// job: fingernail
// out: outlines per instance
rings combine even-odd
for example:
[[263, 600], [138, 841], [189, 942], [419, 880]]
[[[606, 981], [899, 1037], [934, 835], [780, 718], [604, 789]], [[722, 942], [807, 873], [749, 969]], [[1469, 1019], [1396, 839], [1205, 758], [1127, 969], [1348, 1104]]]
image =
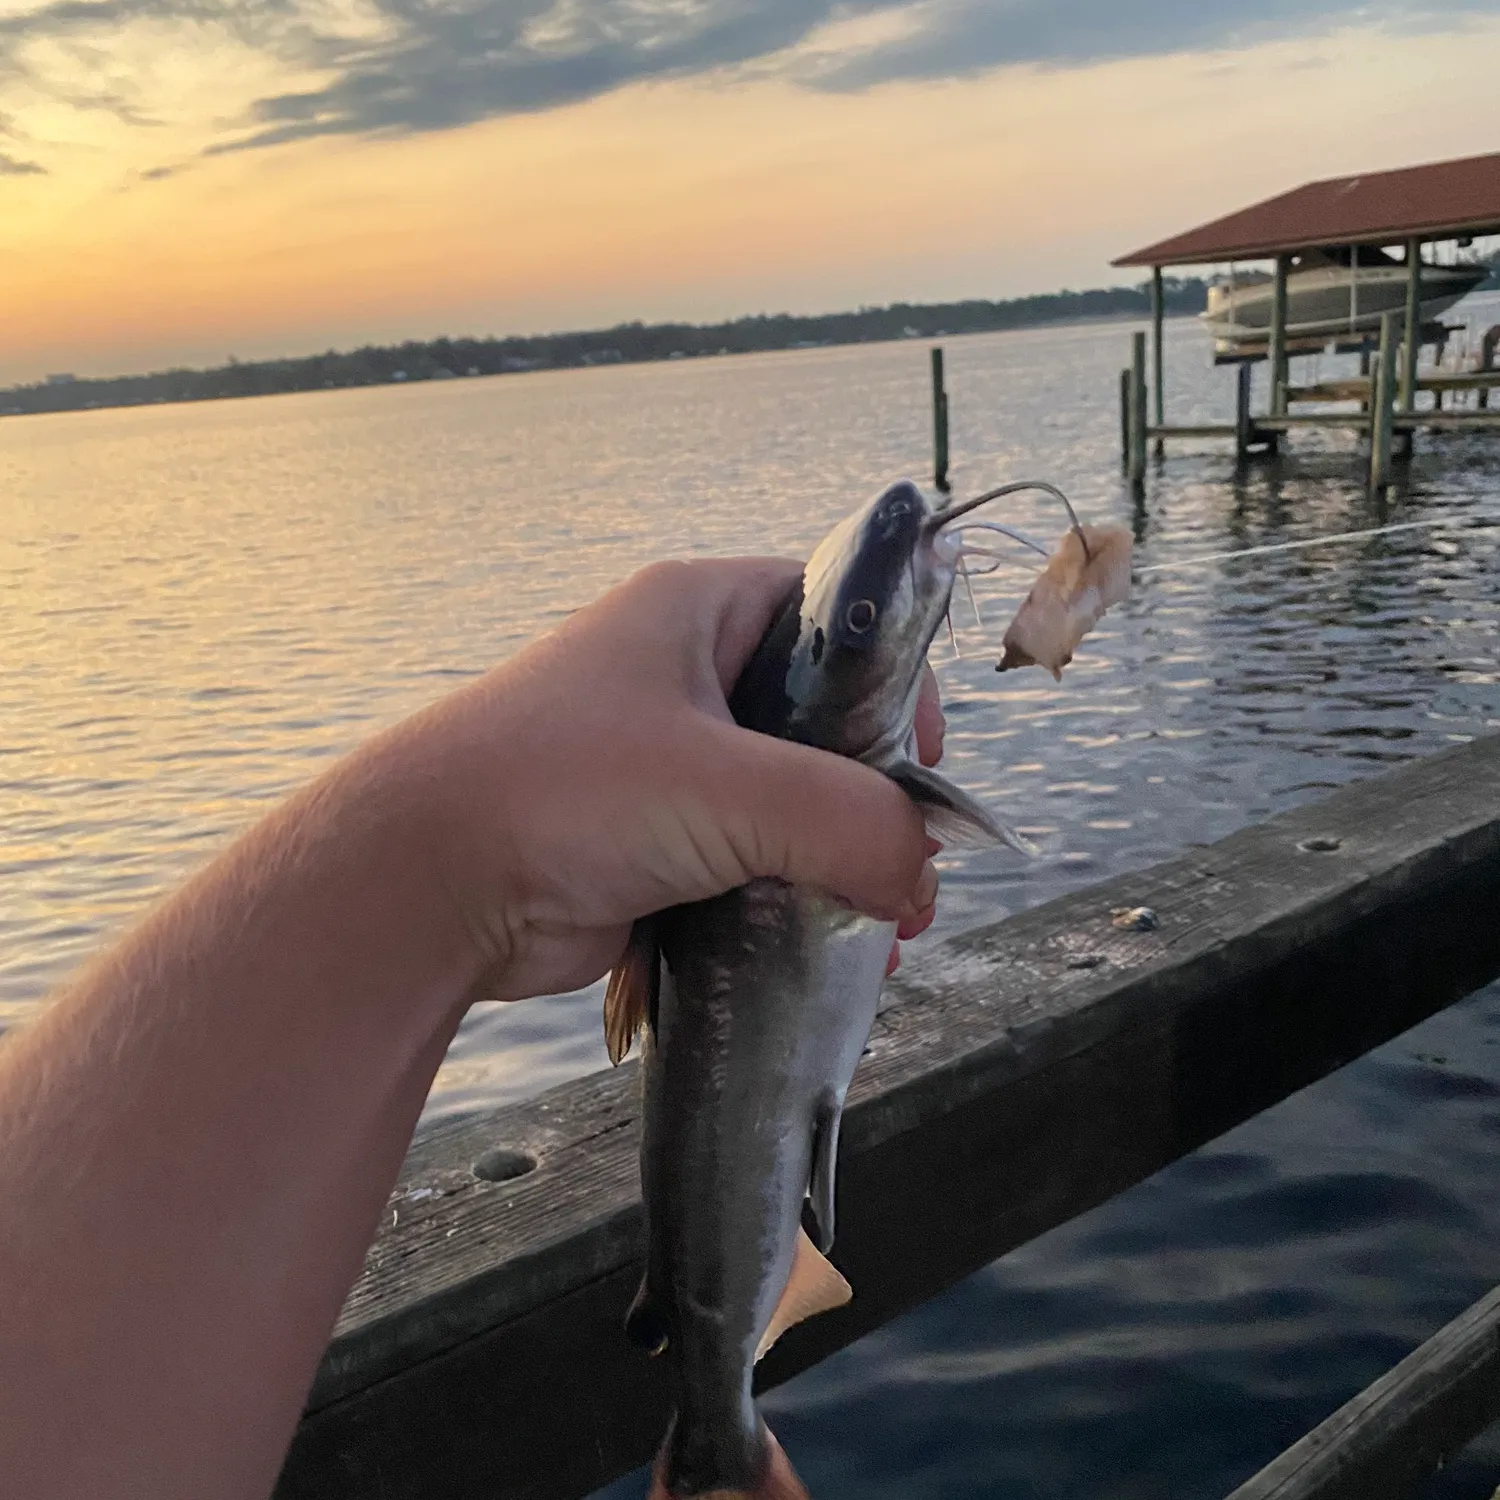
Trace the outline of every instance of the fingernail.
[[922, 869], [912, 903], [916, 911], [921, 911], [933, 905], [937, 895], [939, 884], [938, 873], [932, 861], [928, 858]]
[[930, 926], [935, 916], [935, 906], [930, 906], [919, 912], [904, 917], [898, 922], [897, 936], [900, 941], [908, 941], [920, 935]]

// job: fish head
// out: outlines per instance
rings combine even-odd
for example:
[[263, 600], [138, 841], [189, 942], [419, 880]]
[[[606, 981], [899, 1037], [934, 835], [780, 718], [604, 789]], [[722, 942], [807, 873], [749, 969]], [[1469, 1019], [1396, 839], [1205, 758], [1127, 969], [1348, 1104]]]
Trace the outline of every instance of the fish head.
[[905, 746], [911, 734], [925, 655], [947, 612], [961, 551], [960, 540], [944, 536], [934, 510], [916, 484], [902, 479], [827, 533], [804, 569], [796, 640], [791, 645], [784, 681], [789, 710], [787, 737], [874, 762]]

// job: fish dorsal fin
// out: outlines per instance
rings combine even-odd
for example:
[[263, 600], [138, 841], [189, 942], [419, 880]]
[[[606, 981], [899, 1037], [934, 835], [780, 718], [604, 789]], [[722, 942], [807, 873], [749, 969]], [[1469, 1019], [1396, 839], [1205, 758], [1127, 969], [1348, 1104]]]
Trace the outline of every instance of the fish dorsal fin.
[[1028, 840], [996, 819], [981, 803], [932, 769], [904, 759], [883, 768], [921, 808], [932, 836], [947, 845], [1006, 844], [1024, 854], [1035, 855], [1038, 851]]
[[760, 1360], [786, 1330], [818, 1313], [843, 1305], [852, 1299], [852, 1289], [841, 1273], [820, 1253], [804, 1230], [799, 1227], [792, 1266], [786, 1286], [756, 1350], [756, 1361]]
[[658, 948], [654, 923], [642, 919], [634, 924], [625, 951], [610, 974], [603, 1006], [604, 1034], [610, 1062], [617, 1065], [625, 1058], [640, 1030], [654, 1014], [660, 973]]

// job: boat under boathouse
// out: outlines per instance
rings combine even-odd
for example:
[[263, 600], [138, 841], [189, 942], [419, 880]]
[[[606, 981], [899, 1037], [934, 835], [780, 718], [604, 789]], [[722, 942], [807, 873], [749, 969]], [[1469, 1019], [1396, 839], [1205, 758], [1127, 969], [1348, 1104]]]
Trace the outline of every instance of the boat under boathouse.
[[[1134, 482], [1143, 479], [1148, 444], [1161, 453], [1168, 438], [1231, 437], [1239, 453], [1274, 451], [1284, 436], [1300, 428], [1352, 430], [1370, 437], [1370, 482], [1379, 487], [1389, 482], [1392, 462], [1409, 455], [1416, 430], [1500, 430], [1500, 410], [1490, 409], [1490, 391], [1500, 387], [1500, 322], [1452, 363], [1443, 357], [1454, 328], [1441, 316], [1487, 277], [1491, 267], [1468, 255], [1475, 240], [1500, 233], [1500, 152], [1491, 154], [1309, 183], [1120, 257], [1113, 265], [1151, 269], [1153, 315], [1149, 363], [1144, 333], [1135, 336], [1131, 367], [1121, 373], [1122, 444], [1127, 471]], [[1231, 425], [1171, 424], [1165, 410], [1162, 276], [1166, 267], [1225, 266], [1230, 270], [1212, 289], [1203, 320], [1212, 338], [1214, 363], [1238, 366], [1236, 421]], [[1299, 355], [1358, 351], [1361, 373], [1349, 379], [1293, 384], [1292, 359]], [[1250, 410], [1250, 371], [1260, 361], [1269, 367], [1266, 411]], [[1424, 346], [1436, 351], [1430, 369], [1420, 365]]]

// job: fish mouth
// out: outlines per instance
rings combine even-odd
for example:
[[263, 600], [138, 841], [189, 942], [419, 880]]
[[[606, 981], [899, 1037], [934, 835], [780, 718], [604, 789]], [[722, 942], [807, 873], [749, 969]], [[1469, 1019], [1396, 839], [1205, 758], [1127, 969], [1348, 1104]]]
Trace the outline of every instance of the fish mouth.
[[[1092, 561], [1090, 550], [1076, 511], [1064, 493], [1049, 482], [1037, 480], [1020, 480], [996, 487], [970, 499], [943, 507], [927, 517], [922, 526], [923, 535], [936, 547], [943, 542], [941, 553], [946, 556], [951, 549], [954, 560], [961, 554], [962, 542], [958, 532], [948, 533], [947, 529], [954, 521], [1003, 496], [1026, 491], [1039, 491], [1055, 497], [1065, 509], [1072, 529], [1078, 536], [1086, 561]], [[1051, 549], [1023, 533], [997, 522], [984, 521], [973, 526], [1000, 533], [1045, 556], [1050, 556]]]

